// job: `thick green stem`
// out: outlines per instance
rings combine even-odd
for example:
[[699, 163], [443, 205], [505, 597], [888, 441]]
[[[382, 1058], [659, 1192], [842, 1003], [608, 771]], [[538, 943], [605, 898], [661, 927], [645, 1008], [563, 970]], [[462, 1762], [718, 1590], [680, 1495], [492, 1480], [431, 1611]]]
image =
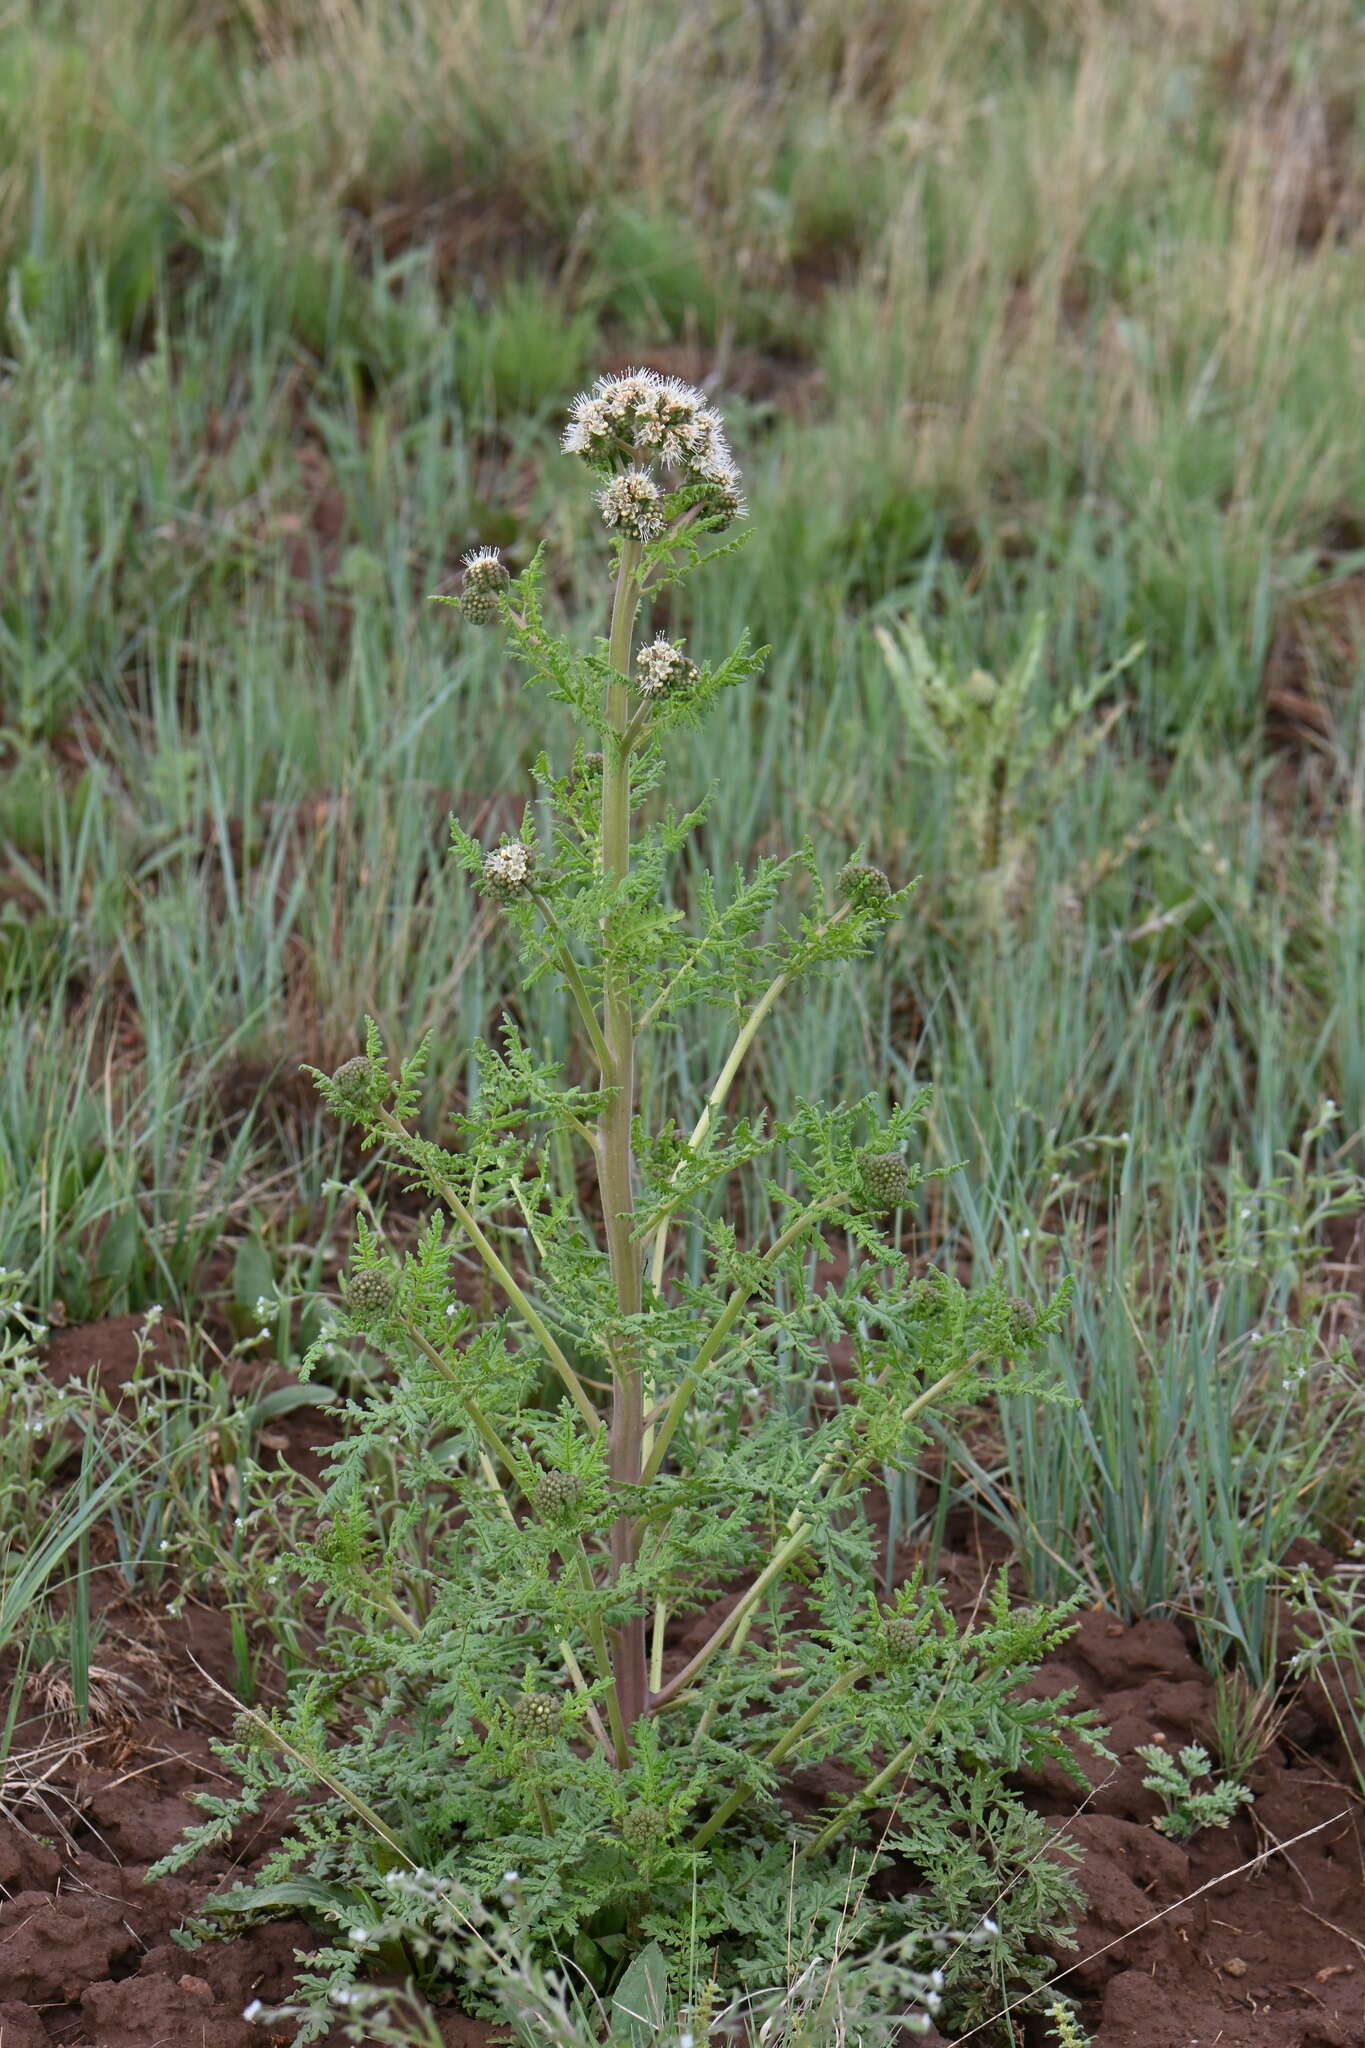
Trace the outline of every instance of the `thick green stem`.
[[[600, 1619], [591, 1609], [590, 1605], [585, 1617], [585, 1628], [600, 1670], [610, 1681], [607, 1696], [607, 1706], [613, 1744], [617, 1757], [622, 1757], [628, 1750], [627, 1732], [622, 1716], [613, 1663], [604, 1628]], [[575, 1562], [580, 1583], [591, 1604], [596, 1594], [596, 1588], [588, 1555], [580, 1537], [576, 1543]]]
[[[607, 1063], [604, 1080], [610, 1094], [598, 1128], [598, 1177], [617, 1312], [624, 1318], [638, 1317], [642, 1304], [641, 1252], [633, 1240], [633, 1165], [631, 1135], [635, 1088], [635, 1047], [628, 964], [619, 956], [616, 931], [619, 913], [610, 911], [604, 921], [603, 1034]], [[606, 885], [621, 888], [630, 874], [630, 751], [625, 739], [630, 721], [629, 678], [634, 621], [638, 602], [639, 542], [622, 539], [610, 628], [609, 658], [612, 674], [607, 691], [601, 829], [602, 870]], [[612, 1345], [613, 1390], [608, 1442], [608, 1473], [615, 1486], [634, 1488], [641, 1483], [644, 1437], [642, 1372], [637, 1341], [628, 1335]], [[618, 1762], [623, 1769], [629, 1760], [623, 1739], [648, 1706], [646, 1623], [642, 1612], [613, 1630], [614, 1691], [623, 1725]], [[613, 1575], [618, 1578], [633, 1568], [638, 1550], [638, 1525], [634, 1515], [623, 1511], [613, 1524], [611, 1539]]]

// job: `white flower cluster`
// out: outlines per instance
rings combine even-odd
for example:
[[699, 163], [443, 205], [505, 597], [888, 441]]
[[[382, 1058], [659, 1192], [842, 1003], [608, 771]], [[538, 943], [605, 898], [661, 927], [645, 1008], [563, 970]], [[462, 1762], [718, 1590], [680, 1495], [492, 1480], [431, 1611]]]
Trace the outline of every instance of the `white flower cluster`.
[[631, 538], [646, 543], [658, 538], [664, 527], [662, 512], [663, 495], [648, 470], [632, 467], [614, 478], [597, 497], [605, 525], [610, 528], [619, 527]]
[[740, 475], [728, 445], [721, 417], [700, 391], [679, 379], [641, 368], [619, 377], [601, 377], [591, 391], [579, 395], [572, 404], [562, 447], [601, 468], [621, 459], [634, 464], [656, 462], [690, 482], [712, 487], [717, 508], [733, 519], [744, 511]]
[[482, 864], [483, 883], [490, 893], [500, 901], [509, 901], [529, 887], [534, 871], [534, 856], [531, 848], [520, 842], [512, 842], [486, 852]]
[[661, 697], [680, 687], [686, 687], [696, 680], [697, 668], [675, 645], [659, 634], [651, 643], [640, 649], [636, 657], [637, 683], [642, 696]]

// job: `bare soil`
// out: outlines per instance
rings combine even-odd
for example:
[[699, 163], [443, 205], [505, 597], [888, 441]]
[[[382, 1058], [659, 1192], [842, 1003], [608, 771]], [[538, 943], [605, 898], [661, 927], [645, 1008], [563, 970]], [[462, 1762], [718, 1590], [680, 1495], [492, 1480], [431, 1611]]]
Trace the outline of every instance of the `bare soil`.
[[[1084, 1799], [1060, 1772], [1025, 1781], [1032, 1803], [1085, 1850], [1079, 1874], [1087, 1902], [1073, 1949], [1058, 1950], [1059, 1988], [1078, 2000], [1098, 2048], [1365, 2048], [1365, 1812], [1326, 1697], [1313, 1685], [1298, 1686], [1250, 1779], [1256, 1802], [1230, 1827], [1179, 1845], [1154, 1830], [1160, 1802], [1143, 1789], [1138, 1744], [1213, 1743], [1213, 1685], [1174, 1622], [1146, 1620], [1131, 1626], [1093, 1610], [1031, 1683], [1040, 1693], [1075, 1688], [1077, 1707], [1098, 1709], [1118, 1761], [1109, 1765], [1080, 1752], [1092, 1789]], [[256, 1868], [276, 1838], [268, 1815], [182, 1876], [147, 1884], [144, 1873], [199, 1816], [190, 1795], [224, 1785], [210, 1742], [231, 1724], [233, 1668], [226, 1617], [190, 1602], [176, 1617], [105, 1588], [90, 1724], [77, 1730], [59, 1686], [32, 1676], [0, 1811], [0, 2048], [255, 2048], [274, 2037], [240, 2017], [247, 2004], [288, 1998], [297, 1957], [320, 1939], [301, 1921], [283, 1921], [189, 1951], [171, 1937], [207, 1896]], [[95, 1370], [112, 1390], [130, 1367], [135, 1336], [128, 1320], [56, 1334], [50, 1368], [63, 1380]], [[991, 1549], [983, 1533], [963, 1528], [939, 1566], [958, 1605], [976, 1598]], [[279, 1425], [297, 1434], [279, 1455], [309, 1463], [328, 1419], [308, 1411]], [[449, 2048], [484, 2048], [499, 2035], [451, 2011], [439, 2017]], [[1020, 2048], [1041, 2048], [1052, 2039], [1045, 2023], [1020, 2020]], [[814, 1803], [828, 1793], [815, 1772], [799, 1788]], [[0, 1699], [12, 1673], [0, 1668]], [[686, 1635], [669, 1648], [685, 1657]]]

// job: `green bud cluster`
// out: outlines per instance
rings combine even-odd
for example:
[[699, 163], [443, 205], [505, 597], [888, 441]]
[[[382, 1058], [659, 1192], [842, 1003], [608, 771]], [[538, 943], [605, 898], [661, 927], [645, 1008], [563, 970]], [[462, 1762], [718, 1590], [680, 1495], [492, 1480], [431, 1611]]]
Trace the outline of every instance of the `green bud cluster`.
[[396, 1290], [392, 1274], [383, 1268], [363, 1270], [353, 1275], [347, 1284], [344, 1298], [347, 1312], [355, 1322], [363, 1325], [382, 1321], [393, 1306]]
[[550, 1469], [542, 1473], [535, 1487], [534, 1500], [537, 1513], [545, 1521], [559, 1521], [570, 1517], [581, 1500], [583, 1493], [582, 1483], [578, 1476]]
[[362, 1054], [345, 1061], [331, 1076], [332, 1085], [345, 1104], [359, 1108], [372, 1104], [379, 1091], [379, 1078], [370, 1059]]
[[1037, 1329], [1038, 1317], [1035, 1307], [1025, 1299], [1018, 1297], [1011, 1299], [1009, 1305], [1011, 1333], [1016, 1342], [1025, 1342], [1033, 1336]]
[[904, 1664], [913, 1657], [920, 1643], [920, 1633], [912, 1616], [904, 1614], [890, 1614], [883, 1618], [881, 1630], [882, 1645], [886, 1660], [890, 1664]]
[[513, 1718], [518, 1733], [525, 1739], [533, 1743], [544, 1743], [553, 1738], [559, 1731], [562, 1719], [562, 1701], [553, 1693], [538, 1691], [524, 1694], [517, 1699], [513, 1707]]
[[867, 1208], [877, 1212], [886, 1212], [906, 1205], [911, 1200], [912, 1186], [910, 1172], [903, 1158], [897, 1153], [872, 1154], [864, 1152], [858, 1161], [858, 1192]]
[[257, 1754], [269, 1752], [277, 1747], [269, 1730], [256, 1715], [241, 1711], [233, 1719], [231, 1727], [231, 1738], [238, 1747], [250, 1753]]
[[854, 908], [869, 909], [889, 900], [893, 893], [892, 886], [884, 871], [873, 865], [857, 861], [849, 861], [839, 872], [836, 885], [840, 896]]
[[483, 624], [497, 622], [501, 612], [498, 593], [510, 582], [510, 576], [496, 549], [485, 548], [476, 551], [465, 557], [460, 601], [462, 614], [470, 623]]
[[661, 1845], [668, 1837], [671, 1831], [667, 1814], [647, 1802], [637, 1802], [628, 1809], [621, 1822], [621, 1833], [624, 1844], [634, 1855], [647, 1854]]

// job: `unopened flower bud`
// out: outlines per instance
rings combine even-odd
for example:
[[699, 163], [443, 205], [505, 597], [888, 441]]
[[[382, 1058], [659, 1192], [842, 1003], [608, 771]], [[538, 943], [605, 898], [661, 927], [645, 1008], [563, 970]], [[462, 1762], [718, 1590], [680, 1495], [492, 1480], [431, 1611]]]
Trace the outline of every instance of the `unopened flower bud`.
[[352, 1276], [345, 1289], [345, 1306], [351, 1318], [362, 1325], [382, 1321], [392, 1307], [396, 1291], [392, 1274], [383, 1268], [363, 1270]]
[[1016, 1342], [1025, 1342], [1032, 1338], [1037, 1329], [1038, 1317], [1035, 1307], [1024, 1298], [1012, 1298], [1009, 1304], [1011, 1334]]
[[859, 1191], [867, 1207], [875, 1211], [889, 1211], [906, 1205], [910, 1200], [912, 1189], [910, 1172], [903, 1158], [897, 1153], [874, 1154], [864, 1153], [859, 1158]]
[[253, 1753], [265, 1752], [275, 1747], [270, 1728], [256, 1715], [246, 1712], [239, 1712], [233, 1719], [231, 1727], [231, 1737], [240, 1749]]
[[849, 861], [839, 872], [836, 886], [841, 897], [855, 908], [868, 909], [888, 900], [893, 893], [892, 886], [884, 871], [873, 865], [858, 861]]
[[498, 901], [506, 903], [527, 892], [531, 886], [535, 864], [533, 849], [520, 842], [514, 841], [491, 850], [485, 854], [482, 865], [482, 879], [485, 890]]
[[647, 471], [633, 468], [614, 478], [597, 497], [605, 524], [642, 543], [649, 543], [663, 532], [662, 494], [657, 483]]
[[532, 1743], [544, 1743], [558, 1733], [562, 1717], [562, 1703], [556, 1694], [545, 1692], [530, 1692], [519, 1697], [513, 1706], [513, 1717], [518, 1733]]
[[694, 684], [698, 674], [696, 666], [671, 642], [660, 634], [653, 642], [641, 648], [636, 658], [637, 683], [642, 695], [651, 698], [660, 697]]
[[377, 1078], [372, 1062], [361, 1054], [345, 1062], [331, 1075], [331, 1083], [346, 1105], [361, 1107], [373, 1101], [377, 1091]]
[[888, 1662], [894, 1664], [903, 1663], [913, 1655], [920, 1642], [920, 1633], [913, 1618], [905, 1614], [892, 1614], [884, 1617], [881, 1629], [882, 1646]]
[[583, 1488], [581, 1480], [575, 1475], [550, 1469], [540, 1476], [535, 1489], [535, 1504], [538, 1514], [547, 1521], [556, 1521], [570, 1516], [582, 1498]]
[[474, 624], [493, 623], [500, 617], [499, 592], [511, 579], [496, 549], [484, 548], [465, 556], [460, 607], [464, 617]]
[[658, 1808], [642, 1801], [634, 1803], [627, 1811], [621, 1823], [621, 1833], [624, 1844], [634, 1854], [646, 1854], [666, 1840], [670, 1831], [668, 1816]]

